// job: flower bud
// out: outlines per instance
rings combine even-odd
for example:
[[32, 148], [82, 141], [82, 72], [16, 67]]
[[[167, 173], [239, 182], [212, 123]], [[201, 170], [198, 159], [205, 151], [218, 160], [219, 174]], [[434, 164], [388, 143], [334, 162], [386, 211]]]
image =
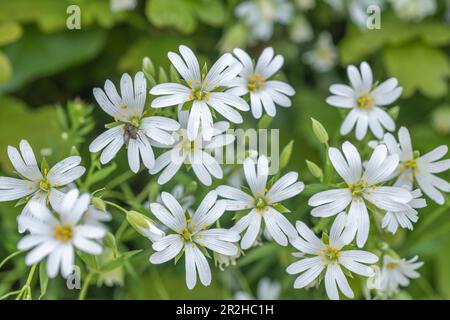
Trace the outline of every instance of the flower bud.
[[106, 212], [106, 205], [104, 201], [101, 198], [97, 197], [93, 197], [91, 201], [94, 206], [98, 209], [104, 212]]
[[290, 158], [292, 154], [293, 146], [294, 141], [292, 139], [284, 148], [281, 153], [280, 158], [280, 168], [282, 168], [286, 167], [289, 162]]
[[105, 246], [114, 250], [117, 248], [116, 242], [115, 238], [113, 234], [109, 232], [108, 231], [103, 239], [103, 243]]
[[154, 76], [155, 72], [155, 68], [150, 58], [148, 57], [144, 57], [142, 66], [144, 73], [148, 74], [152, 76]]
[[326, 130], [321, 123], [313, 118], [311, 118], [312, 124], [312, 128], [315, 135], [320, 142], [325, 144], [326, 143], [328, 142], [329, 138], [328, 134]]
[[323, 173], [322, 169], [313, 162], [308, 160], [306, 160], [306, 164], [308, 169], [313, 176], [319, 179], [323, 177]]
[[136, 211], [128, 211], [126, 217], [127, 220], [130, 224], [137, 232], [151, 240], [152, 242], [156, 241], [165, 236], [164, 232], [155, 226], [154, 222], [146, 216]]

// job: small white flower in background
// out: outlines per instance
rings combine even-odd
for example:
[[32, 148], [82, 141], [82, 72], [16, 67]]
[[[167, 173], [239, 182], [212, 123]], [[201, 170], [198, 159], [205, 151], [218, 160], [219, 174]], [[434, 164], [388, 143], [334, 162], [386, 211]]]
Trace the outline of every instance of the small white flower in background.
[[123, 74], [120, 83], [121, 95], [120, 97], [113, 83], [109, 80], [105, 81], [104, 91], [99, 88], [95, 88], [93, 92], [96, 99], [101, 108], [109, 115], [113, 117], [115, 122], [112, 128], [109, 129], [96, 138], [89, 146], [90, 152], [98, 152], [103, 150], [100, 157], [100, 163], [105, 164], [111, 161], [125, 144], [128, 150], [128, 160], [130, 169], [135, 173], [139, 171], [141, 159], [145, 167], [149, 169], [153, 166], [155, 161], [152, 146], [155, 142], [164, 145], [172, 144], [174, 140], [171, 134], [174, 131], [179, 129], [179, 124], [174, 120], [164, 117], [157, 116], [145, 117], [144, 109], [147, 92], [147, 83], [143, 72], [138, 72], [135, 76], [133, 86], [133, 81], [129, 74]]
[[211, 270], [204, 253], [206, 249], [228, 256], [235, 256], [238, 252], [238, 248], [234, 243], [240, 240], [239, 234], [230, 230], [219, 228], [207, 229], [213, 224], [222, 216], [227, 206], [223, 200], [217, 200], [217, 193], [211, 190], [205, 197], [194, 214], [187, 214], [176, 200], [171, 194], [164, 192], [160, 195], [164, 205], [156, 203], [151, 203], [151, 211], [159, 220], [174, 232], [153, 243], [153, 249], [158, 252], [154, 252], [150, 258], [151, 264], [160, 264], [168, 261], [184, 253], [185, 258], [186, 276], [186, 283], [188, 288], [191, 289], [196, 285], [197, 279], [197, 272], [202, 285], [209, 286], [211, 282]]
[[175, 139], [174, 145], [169, 146], [173, 149], [164, 153], [157, 158], [154, 167], [149, 170], [152, 175], [162, 171], [158, 179], [158, 183], [162, 185], [171, 180], [184, 163], [191, 165], [195, 174], [202, 183], [208, 186], [212, 184], [212, 177], [219, 179], [223, 178], [223, 172], [219, 163], [210, 153], [215, 150], [220, 150], [225, 146], [231, 144], [235, 139], [234, 135], [225, 133], [229, 126], [228, 122], [222, 121], [214, 123], [212, 128], [213, 132], [209, 141], [203, 139], [202, 131], [199, 132], [196, 139], [192, 140], [188, 137], [189, 117], [189, 112], [185, 111], [179, 111], [178, 116], [181, 127], [174, 135]]
[[422, 194], [419, 188], [411, 192], [413, 199], [407, 204], [412, 208], [406, 210], [394, 212], [388, 211], [383, 218], [382, 223], [382, 227], [388, 230], [389, 232], [394, 233], [396, 232], [399, 226], [406, 229], [413, 230], [413, 223], [416, 223], [418, 220], [418, 213], [415, 209], [423, 208], [427, 206], [425, 199], [421, 198]]
[[369, 233], [370, 221], [366, 202], [370, 203], [380, 209], [388, 211], [403, 211], [412, 209], [408, 204], [413, 198], [411, 192], [404, 188], [379, 185], [388, 180], [397, 167], [399, 162], [398, 155], [388, 155], [386, 145], [378, 145], [363, 170], [360, 155], [357, 149], [348, 141], [343, 143], [342, 148], [345, 158], [337, 148], [329, 148], [329, 158], [334, 168], [347, 185], [346, 187], [320, 192], [310, 198], [308, 204], [314, 207], [310, 213], [316, 217], [327, 217], [335, 215], [349, 207], [346, 232], [344, 236], [349, 244], [355, 237], [358, 247], [363, 247], [366, 242]]
[[297, 6], [301, 11], [305, 11], [313, 9], [316, 5], [316, 0], [295, 0], [295, 3]]
[[314, 35], [313, 29], [312, 28], [309, 22], [305, 16], [301, 14], [293, 18], [293, 19], [289, 26], [289, 35], [291, 40], [296, 43], [301, 43], [309, 41], [313, 39]]
[[370, 6], [377, 6], [381, 9], [383, 8], [385, 0], [351, 0], [348, 4], [348, 10], [351, 21], [356, 25], [362, 29], [367, 28], [367, 20], [369, 17], [367, 10]]
[[0, 201], [10, 201], [24, 198], [27, 203], [18, 218], [19, 232], [23, 233], [25, 229], [22, 222], [22, 218], [29, 216], [30, 212], [29, 205], [31, 201], [36, 201], [44, 205], [50, 204], [54, 209], [59, 207], [64, 194], [60, 189], [81, 177], [85, 172], [85, 168], [79, 165], [82, 159], [78, 156], [69, 157], [59, 162], [49, 170], [39, 168], [32, 148], [26, 140], [22, 140], [19, 146], [20, 152], [12, 146], [8, 146], [8, 156], [20, 179], [5, 177], [0, 177]]
[[265, 277], [258, 282], [256, 297], [251, 296], [249, 293], [241, 291], [236, 292], [235, 296], [235, 300], [276, 300], [279, 298], [281, 291], [281, 286], [280, 282], [276, 281], [271, 281], [269, 278]]
[[399, 288], [408, 286], [410, 283], [410, 279], [415, 279], [420, 277], [420, 275], [416, 270], [423, 266], [423, 262], [418, 260], [417, 256], [411, 259], [407, 260], [403, 258], [401, 259], [395, 259], [388, 255], [385, 255], [383, 261], [383, 267], [381, 271], [380, 280], [380, 287], [377, 292], [383, 296], [389, 297], [398, 292]]
[[243, 119], [239, 112], [232, 108], [235, 108], [241, 111], [248, 111], [249, 107], [247, 103], [239, 97], [226, 91], [218, 91], [218, 89], [226, 87], [228, 82], [235, 78], [242, 69], [242, 65], [229, 53], [223, 54], [211, 68], [207, 74], [202, 74], [198, 61], [191, 49], [181, 44], [179, 48], [182, 58], [177, 54], [173, 52], [168, 53], [169, 59], [186, 84], [172, 83], [165, 83], [154, 86], [150, 91], [151, 95], [161, 96], [154, 99], [151, 104], [153, 108], [158, 108], [182, 105], [184, 109], [189, 108], [189, 119], [187, 125], [187, 135], [190, 140], [195, 140], [200, 127], [204, 140], [210, 140], [213, 134], [213, 119], [210, 107], [216, 111], [228, 120], [234, 123], [242, 123]]
[[236, 264], [237, 259], [241, 256], [241, 251], [240, 251], [235, 255], [231, 256], [215, 253], [214, 254], [215, 265], [222, 271], [226, 270], [224, 269], [231, 266], [235, 266]]
[[437, 5], [436, 0], [389, 0], [394, 9], [397, 16], [402, 20], [418, 22], [422, 20], [426, 17], [434, 14], [437, 9]]
[[[180, 204], [185, 211], [187, 211], [195, 202], [195, 197], [192, 195], [186, 195], [184, 186], [182, 184], [178, 184], [176, 185], [175, 185], [171, 192], [171, 193]], [[160, 195], [157, 196], [156, 202], [162, 203], [162, 200]]]
[[241, 3], [236, 7], [235, 12], [236, 16], [244, 20], [244, 21], [250, 30], [250, 35], [253, 40], [258, 40], [265, 41], [269, 40], [272, 36], [275, 23], [287, 24], [292, 20], [293, 6], [288, 0], [251, 0], [249, 1], [245, 1]]
[[106, 231], [103, 227], [81, 223], [84, 215], [88, 209], [90, 201], [90, 194], [84, 194], [79, 197], [79, 190], [70, 190], [64, 197], [60, 207], [56, 212], [57, 214], [53, 215], [48, 208], [37, 202], [30, 202], [30, 211], [31, 215], [23, 218], [23, 224], [30, 233], [20, 240], [18, 244], [18, 250], [31, 250], [26, 256], [25, 261], [27, 265], [34, 265], [47, 257], [46, 269], [49, 277], [53, 278], [59, 273], [66, 278], [72, 271], [75, 257], [74, 248], [93, 255], [98, 255], [102, 253], [103, 249], [99, 241], [105, 236]]
[[289, 84], [276, 80], [267, 80], [280, 70], [284, 62], [284, 58], [280, 55], [274, 56], [274, 51], [272, 47], [264, 49], [255, 66], [249, 55], [237, 47], [233, 52], [243, 65], [242, 71], [240, 72], [238, 77], [230, 82], [231, 89], [228, 92], [241, 96], [249, 94], [252, 113], [255, 118], [259, 119], [262, 116], [263, 108], [269, 116], [274, 117], [276, 114], [276, 108], [275, 104], [285, 107], [291, 107], [291, 101], [289, 97], [295, 94], [294, 89]]
[[289, 221], [289, 220], [276, 209], [282, 207], [279, 202], [293, 197], [302, 192], [304, 188], [304, 182], [298, 181], [298, 174], [294, 172], [289, 172], [283, 176], [270, 187], [268, 187], [268, 159], [264, 156], [260, 156], [256, 162], [250, 158], [246, 159], [243, 164], [245, 176], [250, 189], [251, 195], [232, 187], [223, 185], [218, 187], [217, 191], [220, 196], [227, 199], [227, 210], [234, 211], [250, 210], [250, 212], [241, 218], [231, 230], [241, 233], [247, 229], [246, 234], [242, 237], [241, 248], [245, 250], [251, 247], [254, 243], [260, 231], [262, 219], [264, 220], [267, 230], [271, 237], [280, 245], [285, 246], [288, 244], [288, 240], [297, 236], [294, 226]]
[[306, 52], [303, 56], [305, 63], [310, 64], [316, 71], [321, 72], [326, 72], [332, 69], [337, 63], [337, 50], [333, 43], [331, 36], [328, 32], [322, 32], [318, 37], [315, 45], [313, 50]]
[[125, 11], [129, 11], [133, 10], [136, 6], [137, 4], [137, 0], [110, 0], [110, 3], [111, 11], [116, 12]]
[[395, 174], [398, 178], [395, 184], [397, 186], [407, 186], [411, 189], [416, 182], [424, 194], [440, 205], [444, 204], [445, 200], [441, 192], [450, 192], [450, 183], [435, 175], [437, 173], [442, 173], [450, 168], [450, 159], [440, 160], [448, 153], [448, 145], [442, 145], [423, 155], [416, 157], [413, 149], [410, 135], [407, 128], [401, 127], [398, 132], [398, 142], [392, 134], [388, 133], [384, 136], [383, 142], [387, 147], [390, 153], [398, 155], [400, 162]]
[[89, 205], [89, 206], [82, 219], [82, 222], [86, 224], [93, 225], [101, 227], [103, 226], [105, 222], [108, 222], [112, 220], [112, 217], [110, 213], [106, 211], [103, 211], [97, 208], [93, 205]]
[[391, 78], [374, 87], [372, 71], [367, 62], [362, 62], [360, 66], [360, 71], [353, 65], [347, 66], [347, 74], [352, 86], [341, 84], [335, 84], [330, 86], [330, 91], [333, 95], [326, 99], [327, 103], [333, 106], [351, 110], [347, 115], [340, 129], [340, 135], [346, 135], [356, 126], [356, 139], [361, 140], [365, 137], [368, 127], [378, 139], [382, 139], [384, 131], [383, 127], [390, 131], [395, 130], [395, 123], [389, 114], [380, 107], [391, 104], [400, 97], [403, 89], [397, 86], [398, 82], [395, 78]]
[[339, 300], [339, 295], [338, 288], [347, 298], [354, 298], [354, 294], [348, 283], [342, 268], [343, 267], [354, 273], [367, 277], [374, 276], [374, 269], [364, 264], [373, 264], [378, 261], [378, 257], [370, 252], [359, 250], [342, 250], [346, 242], [343, 238], [344, 229], [346, 224], [346, 217], [345, 213], [341, 213], [335, 220], [331, 228], [329, 239], [329, 243], [325, 243], [316, 236], [313, 231], [306, 226], [303, 222], [297, 220], [296, 227], [300, 236], [292, 241], [291, 244], [302, 253], [307, 254], [298, 261], [291, 264], [286, 270], [290, 274], [294, 274], [301, 273], [294, 282], [294, 288], [303, 288], [319, 277], [322, 271], [326, 269], [325, 276], [325, 286], [328, 297], [333, 300]]

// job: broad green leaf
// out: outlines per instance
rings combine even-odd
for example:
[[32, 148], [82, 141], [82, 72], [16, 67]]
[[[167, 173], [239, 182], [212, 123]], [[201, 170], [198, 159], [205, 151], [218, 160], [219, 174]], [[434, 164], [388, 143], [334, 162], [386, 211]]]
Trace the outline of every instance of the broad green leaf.
[[[39, 151], [44, 148], [47, 148], [54, 139], [58, 138], [58, 142], [52, 145], [55, 149], [59, 147], [59, 138], [61, 133], [57, 120], [55, 107], [46, 106], [33, 110], [29, 109], [23, 102], [16, 98], [6, 97], [0, 97], [0, 163], [4, 169], [12, 172], [13, 169], [7, 156], [6, 151], [8, 145], [18, 146], [20, 140], [25, 139], [29, 142], [33, 149], [37, 158], [39, 158]], [[20, 130], [17, 129], [20, 124]]]
[[450, 75], [450, 63], [447, 54], [436, 48], [429, 47], [420, 42], [416, 42], [397, 47], [389, 47], [384, 50], [384, 59], [386, 68], [389, 74], [397, 78], [399, 82], [404, 88], [404, 96], [409, 97], [413, 95], [415, 91], [419, 91], [423, 94], [432, 98], [436, 98], [444, 96], [448, 91], [448, 86], [447, 79]]
[[153, 0], [147, 1], [146, 10], [146, 14], [150, 22], [159, 28], [172, 27], [178, 30], [182, 33], [187, 34], [191, 33], [195, 30], [197, 23], [190, 5], [188, 1], [182, 0]]
[[11, 64], [8, 58], [4, 53], [0, 51], [0, 85], [6, 82], [11, 78], [12, 68]]
[[4, 23], [0, 23], [0, 45], [5, 45], [7, 44], [15, 41], [21, 37], [23, 32], [21, 25], [17, 23], [13, 22], [2, 22]]
[[27, 30], [20, 40], [5, 47], [4, 51], [10, 60], [14, 70], [12, 78], [5, 84], [0, 86], [0, 94], [6, 92], [15, 90], [30, 81], [38, 78], [54, 74], [60, 71], [80, 64], [96, 56], [104, 44], [105, 38], [105, 33], [100, 30], [92, 30], [72, 32], [71, 31], [48, 34], [44, 34], [36, 30]]
[[358, 62], [366, 58], [370, 55], [389, 45], [402, 45], [408, 42], [416, 39], [424, 41], [427, 44], [435, 46], [442, 46], [450, 43], [450, 28], [443, 23], [432, 21], [419, 23], [408, 23], [400, 20], [390, 13], [383, 16], [381, 29], [367, 30], [360, 29], [353, 25], [349, 25], [346, 35], [339, 46], [341, 61], [342, 65]]

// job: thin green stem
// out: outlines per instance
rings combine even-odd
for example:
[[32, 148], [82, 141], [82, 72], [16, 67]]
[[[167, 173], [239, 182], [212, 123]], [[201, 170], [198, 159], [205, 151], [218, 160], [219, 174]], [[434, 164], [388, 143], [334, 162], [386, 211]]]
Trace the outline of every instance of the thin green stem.
[[104, 201], [106, 204], [116, 208], [117, 209], [125, 213], [126, 215], [128, 212], [128, 210], [127, 210], [122, 207], [121, 206], [109, 201]]
[[21, 250], [17, 251], [11, 254], [4, 259], [0, 264], [0, 270], [6, 262], [18, 255], [22, 253], [24, 251], [19, 251]]
[[152, 276], [154, 283], [156, 289], [161, 299], [165, 300], [169, 300], [170, 298], [169, 294], [164, 285], [159, 274], [158, 269], [155, 265], [152, 269]]
[[88, 273], [84, 282], [81, 290], [79, 296], [79, 300], [84, 300], [87, 294], [88, 289], [91, 281], [94, 274], [92, 271]]

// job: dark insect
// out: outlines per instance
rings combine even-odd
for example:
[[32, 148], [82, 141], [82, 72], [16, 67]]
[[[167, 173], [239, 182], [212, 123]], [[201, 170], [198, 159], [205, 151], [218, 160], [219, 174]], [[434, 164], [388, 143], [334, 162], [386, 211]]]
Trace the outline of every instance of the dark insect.
[[129, 140], [132, 139], [137, 139], [138, 130], [139, 130], [138, 128], [130, 124], [125, 124], [124, 131], [124, 135], [123, 133], [125, 143], [128, 144]]

